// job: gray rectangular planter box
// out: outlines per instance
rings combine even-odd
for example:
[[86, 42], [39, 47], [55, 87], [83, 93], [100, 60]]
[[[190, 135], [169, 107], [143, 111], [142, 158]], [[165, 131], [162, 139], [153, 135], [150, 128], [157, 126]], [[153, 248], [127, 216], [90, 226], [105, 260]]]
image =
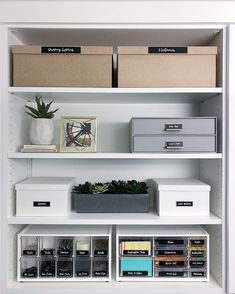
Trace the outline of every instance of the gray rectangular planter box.
[[148, 193], [144, 194], [81, 194], [74, 192], [72, 192], [73, 203], [73, 207], [76, 212], [81, 213], [148, 213], [150, 204], [150, 197]]

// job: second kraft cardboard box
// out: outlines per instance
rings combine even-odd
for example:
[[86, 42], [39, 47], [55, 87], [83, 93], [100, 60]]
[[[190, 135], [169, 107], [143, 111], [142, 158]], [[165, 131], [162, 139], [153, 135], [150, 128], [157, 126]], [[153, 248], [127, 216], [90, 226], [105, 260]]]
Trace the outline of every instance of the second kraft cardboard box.
[[217, 47], [200, 46], [198, 47], [152, 47], [142, 46], [138, 47], [132, 46], [120, 46], [117, 51], [118, 55], [118, 87], [190, 87], [216, 87], [216, 63]]
[[112, 87], [112, 61], [113, 47], [103, 46], [92, 46], [70, 47], [26, 46], [12, 46], [13, 64], [13, 86], [18, 87], [105, 87], [109, 88]]

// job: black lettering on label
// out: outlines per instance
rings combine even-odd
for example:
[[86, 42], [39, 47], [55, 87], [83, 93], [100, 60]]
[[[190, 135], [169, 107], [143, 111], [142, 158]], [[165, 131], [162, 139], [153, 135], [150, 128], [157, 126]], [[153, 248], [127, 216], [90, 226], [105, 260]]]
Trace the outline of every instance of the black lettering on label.
[[193, 207], [193, 201], [176, 201], [176, 206], [179, 207]]
[[107, 271], [94, 271], [94, 276], [97, 277], [106, 277], [107, 275]]
[[152, 53], [165, 54], [184, 53], [188, 53], [188, 48], [186, 47], [149, 47], [148, 49], [148, 53]]
[[188, 48], [186, 47], [148, 47], [148, 53], [163, 54], [169, 54], [182, 53], [187, 54], [188, 52]]
[[185, 263], [184, 261], [159, 261], [159, 266], [168, 267], [183, 267]]
[[158, 250], [157, 253], [157, 255], [169, 255], [167, 256], [172, 255], [180, 255], [180, 256], [184, 255], [184, 251], [182, 250]]
[[178, 245], [182, 245], [184, 244], [184, 240], [182, 239], [157, 239], [157, 243], [160, 245], [173, 245], [177, 244]]
[[95, 256], [107, 256], [107, 250], [95, 250], [94, 253]]
[[41, 46], [41, 53], [46, 54], [80, 54], [81, 52], [81, 47], [47, 47], [43, 46], [42, 48]]
[[205, 253], [204, 250], [191, 250], [191, 256], [197, 256], [201, 257], [202, 256], [203, 257]]
[[71, 255], [71, 250], [63, 250], [59, 249], [58, 251], [58, 255], [63, 256], [67, 256]]
[[171, 271], [159, 271], [159, 277], [183, 277], [185, 276], [185, 272]]
[[80, 277], [88, 277], [89, 275], [89, 271], [77, 271], [77, 276]]
[[203, 239], [197, 239], [193, 240], [190, 240], [192, 246], [193, 245], [204, 245], [205, 244], [205, 240]]
[[42, 249], [41, 251], [41, 255], [45, 255], [43, 256], [50, 255], [54, 255], [54, 250], [52, 249]]
[[50, 207], [50, 201], [34, 201], [33, 204], [34, 207]]
[[36, 255], [36, 250], [23, 250], [23, 255]]
[[195, 267], [193, 268], [197, 267], [196, 268], [200, 267], [204, 267], [205, 265], [205, 261], [190, 261], [190, 267]]
[[131, 276], [129, 277], [138, 276], [148, 276], [148, 271], [123, 271], [123, 276]]
[[27, 273], [25, 272], [21, 275], [24, 277], [30, 278], [34, 278], [38, 276], [37, 275], [36, 273]]
[[58, 272], [58, 276], [63, 277], [71, 277], [72, 276], [72, 272]]
[[192, 277], [205, 277], [206, 276], [206, 272], [198, 271], [192, 271], [191, 274]]
[[53, 277], [56, 275], [54, 273], [50, 272], [41, 272], [41, 276], [44, 277]]
[[178, 149], [183, 148], [183, 142], [181, 141], [167, 141], [169, 142], [165, 142], [165, 148], [168, 149], [174, 148], [174, 149], [178, 148], [180, 148]]
[[148, 255], [149, 253], [149, 251], [147, 250], [123, 250], [123, 255], [139, 255], [143, 256], [144, 255]]
[[87, 250], [77, 250], [76, 253], [77, 256], [89, 256], [89, 251]]
[[175, 130], [182, 130], [183, 127], [182, 124], [165, 124], [165, 129], [166, 131]]

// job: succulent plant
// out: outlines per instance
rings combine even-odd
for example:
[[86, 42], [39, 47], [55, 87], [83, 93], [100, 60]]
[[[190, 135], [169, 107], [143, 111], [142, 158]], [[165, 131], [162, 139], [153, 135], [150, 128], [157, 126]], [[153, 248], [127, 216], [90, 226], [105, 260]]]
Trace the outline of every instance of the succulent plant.
[[78, 186], [74, 186], [73, 191], [77, 192], [81, 194], [92, 194], [92, 184], [89, 182], [85, 182], [85, 184], [79, 184]]
[[128, 186], [127, 191], [128, 193], [133, 194], [138, 194], [147, 193], [147, 188], [148, 188], [145, 182], [138, 182], [135, 180], [130, 180], [132, 181], [127, 181]]
[[147, 186], [145, 182], [139, 182], [135, 180], [127, 181], [119, 181], [113, 180], [113, 181], [106, 183], [96, 183], [92, 184], [89, 182], [85, 182], [85, 184], [81, 184], [77, 186], [74, 186], [73, 191], [76, 192], [80, 194], [140, 194], [147, 193], [148, 186]]
[[26, 105], [25, 107], [30, 111], [26, 111], [26, 113], [34, 118], [41, 118], [52, 119], [54, 116], [54, 114], [59, 108], [52, 111], [49, 111], [50, 108], [52, 103], [53, 103], [53, 100], [48, 103], [49, 104], [44, 103], [44, 102], [40, 96], [36, 96], [35, 99], [35, 101], [37, 105], [37, 109], [33, 107]]
[[94, 183], [96, 184], [92, 185], [92, 194], [103, 194], [109, 190], [109, 184], [107, 183]]
[[114, 180], [112, 181], [111, 182], [109, 188], [109, 192], [113, 194], [125, 194], [127, 192], [127, 188], [128, 186], [127, 182], [119, 180], [119, 181]]

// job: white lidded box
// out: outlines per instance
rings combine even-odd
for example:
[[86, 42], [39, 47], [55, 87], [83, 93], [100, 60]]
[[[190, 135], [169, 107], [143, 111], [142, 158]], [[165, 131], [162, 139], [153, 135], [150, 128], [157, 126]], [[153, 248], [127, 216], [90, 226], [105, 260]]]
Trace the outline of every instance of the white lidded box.
[[156, 205], [157, 211], [159, 216], [209, 216], [210, 212], [210, 194], [211, 186], [197, 179], [187, 179], [171, 178], [167, 179], [163, 178], [161, 179], [154, 179], [156, 186]]
[[74, 182], [74, 178], [66, 177], [31, 177], [15, 185], [16, 191], [16, 216], [66, 216], [71, 209], [71, 192]]

